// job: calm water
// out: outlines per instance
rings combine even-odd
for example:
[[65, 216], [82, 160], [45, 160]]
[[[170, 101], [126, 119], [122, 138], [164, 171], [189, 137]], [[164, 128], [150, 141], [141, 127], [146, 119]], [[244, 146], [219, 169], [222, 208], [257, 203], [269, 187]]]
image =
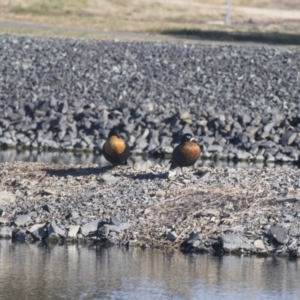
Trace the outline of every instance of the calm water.
[[[59, 163], [62, 164], [98, 164], [99, 166], [103, 166], [108, 164], [104, 157], [101, 155], [96, 155], [92, 153], [83, 153], [61, 152], [42, 152], [34, 150], [30, 151], [7, 150], [5, 151], [0, 151], [0, 162], [18, 161], [31, 162]], [[266, 166], [273, 168], [296, 168], [298, 167], [290, 164], [280, 165], [282, 164], [273, 164], [253, 163], [255, 162], [250, 163], [242, 162], [238, 163], [230, 162], [226, 162], [222, 161], [214, 162], [210, 160], [202, 160], [200, 159], [194, 167], [204, 166], [208, 166], [212, 164], [219, 167], [223, 167], [230, 166], [228, 167], [255, 168], [262, 168]], [[152, 164], [158, 164], [166, 166], [170, 165], [169, 164], [169, 159], [157, 158], [147, 158], [139, 156], [131, 156], [129, 160], [129, 165], [132, 165], [137, 162], [143, 164], [147, 161], [151, 161]]]
[[114, 247], [109, 249], [71, 245], [47, 247], [41, 244], [23, 245], [0, 240], [0, 299], [223, 299], [299, 299], [300, 291], [299, 278], [300, 260], [290, 261], [285, 258], [260, 258], [227, 256], [220, 258], [207, 255], [186, 255], [176, 252], [168, 252], [160, 250], [151, 250], [131, 249], [127, 251]]

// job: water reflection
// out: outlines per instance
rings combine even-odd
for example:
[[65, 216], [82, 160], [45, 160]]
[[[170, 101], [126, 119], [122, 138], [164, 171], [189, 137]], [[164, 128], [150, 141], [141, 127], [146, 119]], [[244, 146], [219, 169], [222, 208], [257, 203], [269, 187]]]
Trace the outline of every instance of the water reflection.
[[0, 244], [0, 299], [145, 299], [239, 299], [243, 298], [256, 299], [297, 299], [300, 292], [300, 287], [298, 283], [299, 260], [291, 261], [285, 258], [259, 258], [226, 256], [222, 258], [213, 257], [209, 255], [184, 255], [180, 253], [155, 250], [130, 249], [126, 251], [116, 247], [108, 249], [70, 245], [47, 247], [40, 245], [17, 245], [1, 239]]
[[[12, 149], [14, 150], [10, 150], [0, 151], [0, 161], [3, 162], [15, 161], [34, 162], [56, 163], [61, 164], [97, 164], [100, 166], [104, 166], [109, 164], [102, 155], [97, 155], [92, 153], [88, 153], [56, 152], [44, 152], [33, 150], [19, 151], [21, 150]], [[233, 162], [219, 161], [206, 160], [200, 159], [196, 165], [196, 167], [205, 166], [211, 166], [212, 164], [217, 167], [226, 167], [251, 168], [261, 168], [265, 167], [276, 168], [297, 168], [297, 166], [290, 164], [269, 164], [250, 162], [252, 163], [242, 162], [237, 163]], [[159, 158], [136, 156], [131, 156], [129, 160], [129, 165], [134, 165], [132, 164], [139, 163], [143, 164], [147, 161], [149, 161], [153, 164], [159, 164], [167, 167], [169, 164], [169, 159]]]

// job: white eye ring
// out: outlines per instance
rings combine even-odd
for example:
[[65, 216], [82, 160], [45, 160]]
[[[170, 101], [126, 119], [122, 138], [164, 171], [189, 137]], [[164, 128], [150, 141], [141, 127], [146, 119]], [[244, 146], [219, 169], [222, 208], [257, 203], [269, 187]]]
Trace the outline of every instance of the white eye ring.
[[192, 137], [190, 140], [191, 141], [196, 141], [195, 138]]

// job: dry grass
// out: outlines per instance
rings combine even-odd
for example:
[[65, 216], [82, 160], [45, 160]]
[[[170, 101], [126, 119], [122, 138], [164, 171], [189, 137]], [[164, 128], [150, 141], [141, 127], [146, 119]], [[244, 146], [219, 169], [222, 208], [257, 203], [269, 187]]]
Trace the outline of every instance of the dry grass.
[[[202, 239], [216, 239], [225, 231], [242, 225], [243, 229], [252, 234], [257, 239], [261, 225], [257, 219], [259, 214], [265, 218], [272, 219], [271, 223], [281, 218], [283, 212], [291, 214], [299, 208], [300, 191], [299, 184], [295, 184], [299, 179], [299, 171], [291, 169], [274, 170], [270, 169], [258, 170], [233, 169], [229, 170], [218, 168], [200, 168], [194, 175], [194, 180], [184, 186], [178, 177], [171, 180], [160, 174], [156, 174], [156, 178], [160, 178], [160, 182], [154, 180], [144, 193], [143, 187], [139, 190], [141, 197], [147, 197], [150, 201], [146, 203], [135, 200], [116, 204], [117, 200], [111, 195], [121, 195], [125, 198], [132, 193], [130, 188], [136, 181], [147, 177], [148, 171], [136, 171], [131, 168], [127, 169], [126, 176], [121, 175], [122, 170], [115, 170], [108, 166], [100, 168], [96, 165], [88, 165], [82, 166], [35, 163], [12, 162], [1, 164], [0, 181], [0, 190], [9, 191], [19, 195], [19, 201], [27, 203], [45, 202], [54, 197], [59, 198], [62, 204], [71, 200], [82, 208], [80, 195], [84, 195], [82, 199], [97, 198], [99, 207], [91, 213], [95, 216], [108, 219], [112, 215], [120, 215], [121, 219], [133, 221], [133, 226], [132, 230], [138, 234], [138, 242], [141, 246], [146, 242], [154, 246], [177, 248], [186, 240], [191, 232], [201, 233]], [[104, 174], [118, 174], [120, 177], [118, 182], [108, 185], [102, 182]], [[174, 242], [166, 241], [166, 233], [174, 230], [178, 236]], [[159, 187], [164, 192], [164, 196], [156, 196]], [[296, 202], [295, 208], [292, 203], [285, 202]], [[151, 172], [156, 172], [154, 167]]]
[[[215, 184], [199, 183], [178, 190], [164, 200], [148, 208], [144, 213], [144, 217], [150, 216], [150, 220], [141, 230], [144, 236], [148, 236], [148, 242], [165, 247], [170, 246], [169, 242], [162, 239], [163, 231], [167, 228], [172, 228], [178, 235], [176, 239], [171, 245], [171, 247], [176, 248], [180, 246], [183, 242], [187, 240], [189, 233], [194, 232], [201, 233], [202, 238], [206, 239], [214, 236], [218, 237], [222, 231], [228, 230], [239, 224], [243, 223], [243, 218], [248, 217], [253, 220], [255, 220], [257, 210], [261, 211], [265, 211], [265, 215], [274, 217], [274, 213], [273, 209], [279, 202], [283, 195], [278, 190], [274, 189], [274, 182], [281, 176], [288, 176], [285, 170], [278, 170], [276, 174], [262, 172], [254, 177], [249, 177], [251, 183], [248, 185]], [[291, 187], [285, 190], [292, 202], [300, 197], [300, 192]], [[217, 175], [219, 171], [212, 177]], [[226, 176], [224, 172], [222, 176]]]
[[[298, 0], [284, 1], [274, 0], [252, 1], [240, 0], [233, 1], [232, 18], [239, 25], [228, 28], [224, 26], [225, 11], [224, 0], [201, 1], [197, 0], [135, 0], [131, 1], [117, 0], [53, 0], [49, 1], [43, 0], [3, 0], [0, 5], [2, 20], [10, 20], [22, 22], [32, 22], [38, 27], [30, 31], [41, 32], [40, 24], [51, 26], [70, 27], [91, 30], [139, 32], [159, 32], [169, 29], [175, 29], [179, 30], [186, 29], [217, 30], [252, 31], [254, 26], [259, 31], [294, 31], [300, 24], [300, 4]], [[72, 32], [66, 30], [66, 35], [72, 36]], [[23, 30], [15, 26], [13, 31]], [[267, 27], [276, 23], [276, 28]], [[45, 36], [50, 34], [44, 31]], [[2, 28], [1, 32], [6, 31]], [[13, 27], [9, 25], [5, 27]]]

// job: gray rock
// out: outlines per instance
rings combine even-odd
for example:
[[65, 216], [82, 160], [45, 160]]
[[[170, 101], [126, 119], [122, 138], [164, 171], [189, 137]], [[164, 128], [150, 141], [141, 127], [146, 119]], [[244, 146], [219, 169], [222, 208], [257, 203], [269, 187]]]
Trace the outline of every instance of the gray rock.
[[263, 127], [263, 131], [269, 133], [270, 133], [270, 132], [272, 129], [274, 125], [274, 122], [271, 122], [269, 123]]
[[108, 175], [103, 175], [101, 178], [101, 182], [102, 182], [109, 185], [112, 184], [118, 183], [117, 182], [121, 179], [119, 178], [114, 176]]
[[256, 250], [266, 251], [266, 248], [262, 240], [260, 239], [258, 239], [254, 241], [254, 248], [258, 249]]
[[14, 222], [16, 225], [17, 226], [23, 226], [30, 222], [31, 221], [31, 217], [30, 216], [26, 214], [27, 215], [21, 215], [16, 218]]
[[221, 235], [222, 242], [223, 244], [223, 248], [225, 252], [234, 252], [242, 250], [251, 250], [253, 249], [253, 245], [251, 241], [245, 237], [240, 235], [241, 234], [234, 233], [228, 232], [230, 233], [225, 233]]
[[174, 231], [170, 232], [169, 232], [166, 237], [166, 240], [172, 241], [172, 242], [176, 240], [177, 236], [176, 232]]
[[192, 233], [191, 232], [187, 241], [188, 244], [192, 244], [198, 240], [199, 236], [199, 235], [200, 234], [193, 232]]
[[98, 219], [97, 220], [84, 224], [81, 228], [81, 234], [85, 235], [85, 236], [89, 234], [97, 231], [98, 227], [98, 226], [101, 221], [102, 220]]
[[11, 192], [5, 191], [1, 191], [0, 194], [0, 205], [8, 205], [15, 202], [16, 198], [16, 195]]
[[286, 244], [288, 241], [287, 230], [288, 229], [277, 226], [273, 226], [270, 228], [270, 232], [273, 237], [278, 243], [282, 244]]
[[80, 227], [79, 225], [71, 225], [69, 226], [68, 237], [72, 238], [76, 238], [79, 231]]
[[64, 237], [66, 236], [65, 231], [58, 226], [55, 221], [52, 221], [49, 226], [48, 233], [50, 235], [55, 235], [59, 237]]
[[8, 222], [8, 219], [6, 218], [0, 217], [0, 224], [4, 224]]
[[281, 144], [284, 145], [290, 145], [294, 142], [297, 137], [297, 133], [291, 131], [287, 131], [282, 137], [281, 140]]
[[30, 227], [28, 231], [29, 231], [32, 236], [36, 239], [40, 240], [46, 238], [48, 235], [48, 230], [45, 222], [40, 224], [36, 224]]
[[10, 227], [6, 226], [5, 226], [1, 228], [0, 233], [0, 238], [11, 238], [12, 236], [12, 231]]
[[293, 224], [290, 228], [288, 232], [289, 235], [295, 237], [300, 237], [300, 224]]
[[78, 212], [76, 211], [71, 211], [67, 216], [67, 217], [72, 219], [76, 219], [80, 217]]
[[24, 243], [28, 238], [26, 231], [27, 230], [20, 228], [22, 229], [19, 229], [13, 232], [12, 240], [13, 238], [13, 240], [18, 242], [20, 243]]
[[116, 225], [116, 226], [120, 225], [121, 222], [120, 221], [117, 217], [113, 216], [111, 216], [110, 219], [110, 224], [112, 225]]

